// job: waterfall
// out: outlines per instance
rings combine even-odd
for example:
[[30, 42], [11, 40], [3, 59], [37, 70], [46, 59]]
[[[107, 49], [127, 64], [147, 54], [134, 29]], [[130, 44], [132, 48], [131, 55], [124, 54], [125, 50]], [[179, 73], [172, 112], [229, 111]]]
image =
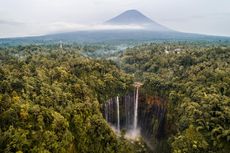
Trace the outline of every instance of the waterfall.
[[136, 96], [134, 93], [135, 98], [134, 99], [134, 120], [133, 129], [136, 130], [137, 129], [137, 125], [138, 111], [138, 100], [139, 92], [138, 94], [139, 90], [138, 92], [139, 88], [137, 85], [136, 92]]
[[119, 97], [117, 95], [116, 99], [117, 111], [117, 129], [119, 133], [120, 130], [120, 119], [119, 106]]
[[107, 100], [106, 104], [104, 106], [103, 111], [103, 115], [112, 128], [118, 133], [119, 133], [121, 129], [124, 129], [128, 132], [125, 134], [131, 138], [135, 138], [140, 135], [140, 131], [138, 125], [141, 126], [141, 121], [139, 124], [138, 121], [138, 115], [139, 89], [142, 84], [139, 82], [135, 82], [134, 85], [135, 89], [134, 92], [131, 92], [122, 97], [117, 96]]

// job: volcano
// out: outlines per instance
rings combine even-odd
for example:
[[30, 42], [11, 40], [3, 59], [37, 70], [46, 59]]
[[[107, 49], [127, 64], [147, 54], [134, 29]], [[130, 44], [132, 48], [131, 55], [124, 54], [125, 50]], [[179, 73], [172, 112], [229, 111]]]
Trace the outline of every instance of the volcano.
[[[68, 43], [91, 43], [112, 42], [112, 43], [116, 42], [120, 43], [127, 42], [133, 42], [166, 41], [216, 41], [225, 40], [229, 41], [229, 37], [215, 36], [203, 35], [199, 34], [187, 33], [176, 31], [162, 25], [146, 16], [137, 10], [128, 10], [115, 17], [108, 20], [100, 25], [102, 28], [96, 29], [92, 27], [92, 29], [82, 30], [77, 30], [70, 32], [66, 32], [43, 35], [43, 36], [24, 37], [4, 39], [0, 39], [0, 44], [13, 44], [17, 45], [28, 44], [46, 44], [59, 43], [60, 41]], [[105, 28], [109, 26], [111, 28]], [[137, 27], [139, 28], [132, 28]]]
[[128, 10], [115, 17], [105, 22], [105, 23], [110, 24], [126, 25], [129, 24], [150, 24], [155, 22], [153, 21], [140, 12], [136, 10]]
[[104, 24], [113, 25], [134, 25], [141, 26], [144, 30], [159, 31], [172, 31], [172, 30], [158, 23], [147, 17], [143, 14], [137, 10], [127, 10], [119, 15], [105, 22]]

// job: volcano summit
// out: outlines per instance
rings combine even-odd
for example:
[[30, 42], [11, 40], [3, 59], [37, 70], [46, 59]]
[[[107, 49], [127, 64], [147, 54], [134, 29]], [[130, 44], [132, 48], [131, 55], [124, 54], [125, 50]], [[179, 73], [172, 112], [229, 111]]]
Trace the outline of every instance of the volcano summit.
[[113, 18], [105, 22], [105, 24], [112, 25], [135, 25], [142, 26], [144, 30], [159, 31], [171, 31], [170, 29], [160, 24], [145, 16], [145, 15], [140, 12], [136, 10], [128, 10]]

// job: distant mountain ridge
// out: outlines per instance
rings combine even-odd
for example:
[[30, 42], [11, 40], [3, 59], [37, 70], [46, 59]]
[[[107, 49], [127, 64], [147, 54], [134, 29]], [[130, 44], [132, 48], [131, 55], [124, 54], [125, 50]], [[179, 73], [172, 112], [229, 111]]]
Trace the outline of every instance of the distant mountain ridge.
[[[90, 43], [113, 42], [111, 43], [117, 42], [121, 43], [126, 42], [134, 42], [165, 41], [209, 41], [213, 42], [222, 41], [226, 41], [230, 42], [230, 37], [214, 36], [198, 34], [188, 33], [181, 32], [172, 30], [152, 20], [144, 15], [140, 12], [136, 10], [128, 10], [113, 18], [103, 23], [106, 25], [113, 25], [111, 27], [122, 27], [118, 29], [114, 28], [115, 29], [102, 29], [94, 30], [96, 29], [84, 30], [79, 30], [68, 32], [57, 33], [40, 36], [25, 37], [0, 39], [0, 45], [10, 45], [14, 44], [18, 45], [27, 44], [44, 44], [59, 43], [60, 41], [68, 43], [75, 43], [73, 42], [82, 43]], [[125, 27], [132, 27], [132, 25], [137, 25], [143, 27], [139, 29], [131, 28], [122, 28]]]
[[127, 10], [119, 15], [105, 22], [104, 24], [117, 25], [137, 25], [142, 26], [144, 30], [159, 31], [172, 31], [172, 30], [158, 23], [147, 17], [143, 14], [137, 10]]

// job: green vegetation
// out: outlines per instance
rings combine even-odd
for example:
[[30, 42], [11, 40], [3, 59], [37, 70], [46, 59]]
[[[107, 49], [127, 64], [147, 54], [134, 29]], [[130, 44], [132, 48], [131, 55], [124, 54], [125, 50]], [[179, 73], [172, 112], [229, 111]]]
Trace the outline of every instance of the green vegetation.
[[[206, 47], [201, 45], [183, 44], [152, 44], [148, 45], [144, 45], [127, 50], [125, 54], [121, 56], [122, 60], [122, 66], [125, 71], [129, 73], [134, 73], [136, 77], [144, 82], [144, 89], [146, 94], [159, 96], [167, 99], [167, 106], [166, 129], [165, 127], [166, 136], [163, 140], [159, 140], [158, 145], [162, 142], [167, 143], [171, 149], [167, 152], [180, 153], [202, 153], [206, 152], [213, 153], [228, 153], [230, 150], [230, 70], [230, 48], [226, 46], [224, 47]], [[159, 153], [163, 148], [157, 148]]]
[[122, 137], [117, 137], [103, 118], [100, 110], [100, 106], [105, 100], [118, 94], [124, 94], [129, 89], [132, 82], [131, 77], [120, 71], [113, 62], [102, 60], [95, 60], [78, 55], [78, 50], [72, 51], [71, 49], [65, 50], [61, 50], [54, 47], [40, 47], [36, 46], [20, 47], [13, 48], [2, 48], [0, 52], [0, 135], [0, 152], [8, 153], [12, 152], [23, 153], [30, 152], [49, 153], [47, 152], [58, 153], [66, 152], [71, 153], [96, 153], [109, 152], [107, 153], [139, 152], [137, 148], [141, 148], [135, 142], [131, 143]]
[[[152, 143], [155, 153], [165, 153], [169, 152], [176, 153], [229, 153], [230, 149], [230, 47], [223, 44], [219, 46], [215, 44], [201, 43], [178, 43], [164, 43], [140, 45], [133, 48], [128, 48], [123, 52], [114, 47], [105, 44], [97, 45], [65, 45], [61, 50], [57, 45], [37, 46], [23, 46], [0, 48], [0, 152], [9, 153], [25, 153], [29, 152], [40, 153], [135, 153], [148, 153], [149, 151], [142, 140], [136, 141], [126, 140], [124, 130], [118, 137], [102, 116], [101, 107], [107, 100], [118, 95], [122, 96], [131, 90], [134, 81], [140, 81], [144, 83], [140, 91], [146, 95], [157, 96], [166, 100], [167, 104], [160, 107], [166, 107], [164, 125], [161, 130], [164, 134], [160, 133], [156, 134], [160, 122], [158, 117], [153, 116], [153, 136], [158, 135], [158, 138], [154, 138]], [[103, 59], [110, 56], [115, 57], [115, 62]], [[100, 59], [90, 58], [82, 55], [94, 57], [100, 56]], [[109, 49], [115, 50], [111, 55]]]

